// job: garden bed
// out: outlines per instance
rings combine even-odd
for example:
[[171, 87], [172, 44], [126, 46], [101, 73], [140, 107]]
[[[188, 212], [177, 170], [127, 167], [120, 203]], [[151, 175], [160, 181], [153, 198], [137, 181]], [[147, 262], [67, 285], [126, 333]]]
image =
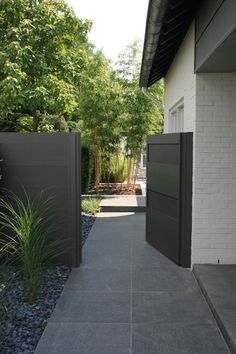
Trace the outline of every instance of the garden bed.
[[[114, 183], [110, 183], [110, 185], [104, 183], [100, 183], [99, 186], [98, 195], [142, 195], [142, 190], [140, 184], [135, 184], [133, 187], [133, 184], [130, 184], [129, 189], [127, 185], [127, 184]], [[97, 194], [96, 191], [95, 187], [89, 191], [88, 194], [93, 195]]]
[[[34, 304], [25, 303], [23, 293], [23, 282], [22, 275], [18, 272], [16, 268], [8, 266], [0, 271], [0, 348], [0, 353], [5, 354], [32, 354], [34, 351], [59, 297], [69, 276], [71, 269], [65, 266], [60, 266], [48, 268], [43, 276], [41, 292]], [[82, 244], [84, 244], [88, 236], [92, 226], [95, 220], [95, 216], [82, 213]]]

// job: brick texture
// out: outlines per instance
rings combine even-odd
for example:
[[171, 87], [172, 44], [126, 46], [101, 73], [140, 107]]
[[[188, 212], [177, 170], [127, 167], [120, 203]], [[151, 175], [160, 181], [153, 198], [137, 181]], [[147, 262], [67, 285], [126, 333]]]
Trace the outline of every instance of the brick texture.
[[194, 154], [195, 152], [194, 175], [193, 225], [192, 236], [192, 263], [216, 263], [220, 262], [225, 264], [236, 263], [236, 99], [236, 74], [196, 74], [196, 124]]
[[180, 99], [184, 97], [184, 132], [194, 131], [193, 152], [193, 212], [192, 235], [192, 263], [214, 263], [229, 264], [236, 263], [236, 74], [194, 74], [194, 23], [185, 38], [165, 79], [166, 86], [165, 99], [165, 133], [168, 133], [168, 112]]

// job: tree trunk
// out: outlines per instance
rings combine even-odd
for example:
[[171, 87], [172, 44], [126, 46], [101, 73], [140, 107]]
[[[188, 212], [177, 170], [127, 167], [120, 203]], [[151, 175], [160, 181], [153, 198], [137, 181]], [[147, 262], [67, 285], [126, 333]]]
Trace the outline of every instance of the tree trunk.
[[124, 173], [125, 161], [126, 157], [124, 153], [124, 155], [122, 167], [121, 174], [121, 192], [123, 189], [123, 177]]
[[99, 184], [100, 178], [99, 157], [99, 146], [97, 145], [95, 145], [94, 156], [95, 154], [95, 182], [96, 194], [100, 193], [99, 192]]
[[41, 116], [40, 111], [36, 111], [34, 116], [33, 117], [32, 132], [38, 132], [38, 129], [40, 121]]
[[136, 159], [135, 170], [133, 184], [133, 189], [135, 193], [135, 185], [138, 173], [138, 162]]
[[131, 181], [132, 185], [131, 189], [133, 190], [133, 183], [135, 176], [135, 171], [136, 161], [134, 157], [132, 160], [132, 172]]
[[118, 188], [118, 184], [120, 181], [120, 176], [119, 161], [119, 152], [117, 152], [116, 156], [115, 171], [115, 177], [116, 191]]
[[107, 177], [108, 189], [110, 189], [110, 156], [109, 159], [107, 163]]
[[100, 173], [100, 165], [99, 152], [99, 147], [96, 143], [96, 128], [93, 128], [92, 133], [94, 140], [95, 143], [94, 148], [94, 153], [95, 171], [95, 184], [96, 194], [100, 193], [99, 192]]
[[130, 156], [128, 159], [128, 169], [127, 184], [127, 190], [129, 191], [130, 182], [131, 176], [132, 159]]

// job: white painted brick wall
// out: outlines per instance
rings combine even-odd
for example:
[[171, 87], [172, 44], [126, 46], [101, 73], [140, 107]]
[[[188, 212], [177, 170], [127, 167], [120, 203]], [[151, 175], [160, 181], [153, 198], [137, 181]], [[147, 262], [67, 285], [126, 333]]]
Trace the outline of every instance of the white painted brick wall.
[[190, 28], [175, 58], [173, 63], [170, 68], [165, 78], [165, 99], [164, 97], [165, 106], [164, 132], [168, 134], [168, 114], [170, 109], [179, 101], [184, 97], [184, 132], [194, 131], [195, 127], [196, 87], [196, 76], [194, 73], [194, 23], [193, 23]]
[[196, 119], [195, 142], [194, 189], [193, 225], [192, 236], [192, 263], [217, 263], [219, 259], [224, 264], [236, 263], [236, 74], [197, 74], [196, 79]]
[[192, 263], [215, 263], [219, 262], [226, 264], [236, 263], [236, 74], [194, 74], [194, 23], [186, 36], [165, 79], [165, 133], [168, 133], [168, 111], [184, 96], [184, 132], [194, 131], [193, 152], [193, 213], [192, 236]]

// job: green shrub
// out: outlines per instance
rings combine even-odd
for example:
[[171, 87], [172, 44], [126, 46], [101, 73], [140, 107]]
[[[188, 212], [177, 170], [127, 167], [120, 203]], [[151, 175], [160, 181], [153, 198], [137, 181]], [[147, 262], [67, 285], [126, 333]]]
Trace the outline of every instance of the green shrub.
[[[110, 183], [123, 183], [127, 178], [128, 173], [127, 168], [127, 163], [126, 159], [124, 164], [124, 159], [123, 154], [120, 154], [118, 158], [115, 155], [111, 156], [110, 161]], [[105, 176], [106, 172], [103, 164], [102, 166], [101, 181], [102, 183], [106, 183], [107, 182]]]
[[94, 197], [87, 197], [82, 199], [82, 211], [89, 214], [96, 214], [99, 210], [101, 199], [102, 198]]
[[1, 259], [3, 259], [8, 263], [18, 263], [23, 275], [24, 281], [24, 292], [26, 301], [32, 303], [37, 297], [40, 287], [42, 271], [44, 267], [61, 254], [65, 252], [65, 241], [57, 240], [53, 239], [53, 235], [55, 228], [53, 223], [52, 204], [52, 197], [44, 198], [43, 193], [40, 194], [39, 198], [31, 200], [28, 194], [24, 191], [24, 197], [20, 198], [15, 194], [10, 192], [4, 198], [0, 198], [0, 221], [1, 229], [0, 252]]
[[87, 194], [89, 190], [89, 189], [94, 187], [95, 180], [95, 176], [94, 161], [93, 154], [91, 150], [88, 146], [84, 145], [83, 145], [81, 149], [81, 184], [82, 194]]
[[89, 169], [90, 155], [89, 150], [86, 146], [82, 146], [81, 151], [81, 185], [82, 193], [85, 194], [88, 192], [89, 184]]

